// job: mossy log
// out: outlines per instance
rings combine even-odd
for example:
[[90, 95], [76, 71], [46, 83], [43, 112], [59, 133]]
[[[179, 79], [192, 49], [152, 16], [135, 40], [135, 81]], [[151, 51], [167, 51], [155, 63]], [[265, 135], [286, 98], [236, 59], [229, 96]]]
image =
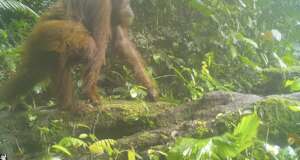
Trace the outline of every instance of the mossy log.
[[40, 107], [26, 111], [12, 112], [2, 111], [0, 114], [1, 126], [0, 137], [0, 150], [9, 153], [36, 152], [40, 146], [42, 140], [54, 143], [58, 142], [63, 136], [72, 136], [77, 137], [83, 133], [89, 133], [94, 134], [100, 139], [104, 139], [109, 138], [116, 139], [120, 148], [125, 149], [134, 147], [138, 151], [145, 151], [153, 147], [164, 146], [174, 141], [177, 137], [186, 136], [208, 137], [209, 136], [221, 134], [226, 131], [223, 126], [218, 123], [218, 116], [226, 114], [246, 112], [252, 109], [255, 104], [263, 104], [270, 99], [274, 103], [280, 103], [273, 99], [278, 99], [298, 103], [300, 100], [300, 93], [288, 94], [289, 95], [259, 96], [255, 95], [230, 92], [212, 92], [203, 97], [201, 100], [180, 105], [164, 102], [150, 103], [146, 103], [142, 101], [107, 101], [98, 112], [78, 115], [57, 109], [52, 109]]

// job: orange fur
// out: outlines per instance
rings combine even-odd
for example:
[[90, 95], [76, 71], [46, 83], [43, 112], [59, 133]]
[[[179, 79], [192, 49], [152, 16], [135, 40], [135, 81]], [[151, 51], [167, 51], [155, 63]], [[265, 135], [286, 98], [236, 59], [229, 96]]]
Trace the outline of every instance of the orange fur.
[[128, 31], [134, 17], [134, 14], [130, 6], [129, 0], [112, 0], [113, 8], [112, 18], [112, 22], [114, 45], [115, 51], [122, 55], [130, 65], [132, 68], [134, 72], [136, 78], [141, 84], [147, 88], [148, 92], [148, 97], [153, 101], [157, 100], [159, 94], [156, 86], [153, 79], [148, 75], [146, 70], [145, 68], [145, 64], [140, 54], [136, 48], [134, 44], [129, 38], [129, 36]]
[[107, 45], [110, 39], [111, 31], [111, 0], [60, 0], [54, 5], [42, 16], [39, 22], [34, 28], [24, 46], [22, 58], [22, 63], [19, 68], [17, 75], [0, 89], [0, 100], [7, 101], [12, 101], [24, 94], [37, 83], [49, 77], [51, 77], [55, 85], [56, 96], [60, 105], [67, 107], [75, 105], [70, 69], [74, 65], [81, 63], [86, 64], [83, 90], [87, 98], [94, 102], [98, 102], [98, 97], [95, 89], [97, 84], [98, 77], [100, 69], [103, 64]]
[[116, 50], [124, 56], [133, 68], [138, 80], [146, 87], [152, 100], [154, 100], [158, 97], [158, 93], [155, 88], [153, 81], [146, 73], [143, 61], [135, 47], [128, 37], [128, 28], [133, 15], [128, 0], [60, 0], [54, 5], [41, 18], [39, 22], [34, 28], [25, 44], [22, 57], [22, 63], [15, 77], [0, 89], [0, 100], [9, 101], [13, 101], [19, 96], [24, 94], [29, 90], [37, 83], [47, 78], [51, 78], [55, 86], [56, 96], [59, 105], [66, 107], [76, 106], [77, 102], [74, 99], [74, 94], [72, 81], [71, 68], [77, 64], [85, 64], [83, 76], [83, 84], [82, 93], [91, 103], [99, 103], [99, 97], [97, 94], [97, 83], [101, 68], [105, 61], [105, 53], [113, 30]]

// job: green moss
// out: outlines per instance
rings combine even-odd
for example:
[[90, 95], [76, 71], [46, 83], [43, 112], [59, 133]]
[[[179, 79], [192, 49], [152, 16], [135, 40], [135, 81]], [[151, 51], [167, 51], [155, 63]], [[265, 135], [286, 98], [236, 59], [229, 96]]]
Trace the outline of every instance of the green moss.
[[139, 141], [144, 142], [153, 138], [153, 135], [149, 132], [144, 132], [141, 136], [137, 137], [139, 138]]
[[208, 134], [210, 130], [207, 126], [207, 122], [205, 121], [199, 121], [201, 120], [195, 122], [196, 128], [196, 133], [197, 135], [195, 136], [199, 137], [202, 137]]
[[294, 79], [298, 77], [299, 77], [300, 69], [300, 67], [296, 66], [297, 67], [279, 68], [270, 68], [262, 70], [263, 80], [262, 78], [262, 83], [257, 86], [256, 87], [255, 91], [261, 94], [270, 94], [283, 93], [288, 91], [285, 86], [285, 81], [289, 79]]
[[131, 124], [135, 124], [138, 122], [148, 126], [149, 127], [156, 125], [151, 119], [151, 117], [154, 117], [165, 111], [171, 107], [174, 107], [174, 105], [167, 103], [163, 102], [153, 103], [147, 103], [143, 101], [108, 101], [102, 106], [104, 111], [104, 113], [107, 117], [109, 119], [118, 120], [130, 125]]
[[290, 106], [299, 106], [300, 102], [292, 100], [282, 98], [278, 97], [270, 97], [266, 99], [255, 104], [255, 107], [258, 114], [261, 118], [262, 122], [259, 136], [264, 139], [269, 140], [272, 142], [276, 142], [278, 144], [287, 144], [288, 134], [300, 134], [299, 126], [300, 118], [300, 114], [289, 109]]
[[237, 125], [240, 120], [241, 116], [240, 113], [234, 112], [229, 112], [224, 114], [222, 113], [218, 114], [216, 118], [215, 124], [216, 128], [214, 131], [214, 132], [219, 133], [232, 132], [233, 130]]
[[[300, 135], [300, 129], [299, 124], [300, 120], [300, 116], [299, 112], [294, 111], [289, 108], [296, 106], [300, 106], [300, 102], [298, 101], [288, 99], [277, 96], [272, 96], [253, 104], [253, 112], [256, 112], [259, 116], [261, 120], [260, 130], [258, 135], [261, 140], [271, 143], [281, 145], [286, 145], [288, 140], [288, 135], [291, 134]], [[238, 112], [231, 112], [223, 114], [220, 114], [217, 116], [215, 124], [216, 128], [214, 131], [217, 134], [233, 131], [231, 130], [236, 127], [236, 125], [242, 116], [252, 111], [252, 106], [251, 108]]]

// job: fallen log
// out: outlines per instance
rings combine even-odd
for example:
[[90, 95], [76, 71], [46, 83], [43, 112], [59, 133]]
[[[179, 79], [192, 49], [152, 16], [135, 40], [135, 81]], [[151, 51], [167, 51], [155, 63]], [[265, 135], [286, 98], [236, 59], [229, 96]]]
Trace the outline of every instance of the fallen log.
[[[72, 136], [76, 137], [83, 133], [90, 133], [95, 135], [100, 139], [112, 138], [117, 140], [119, 149], [129, 149], [133, 147], [138, 151], [142, 152], [157, 146], [164, 146], [166, 147], [178, 137], [187, 136], [207, 137], [220, 134], [224, 132], [218, 124], [217, 120], [220, 114], [237, 113], [241, 113], [252, 109], [252, 105], [262, 102], [267, 99], [274, 98], [288, 99], [292, 101], [300, 101], [300, 93], [282, 95], [264, 96], [260, 96], [249, 94], [245, 94], [230, 92], [212, 92], [204, 96], [201, 100], [179, 105], [165, 102], [147, 103], [140, 101], [109, 101], [104, 104], [99, 112], [80, 115], [75, 115], [68, 112], [63, 112], [58, 109], [52, 109], [40, 107], [30, 109], [26, 112], [10, 112], [2, 111], [0, 114], [1, 126], [0, 137], [0, 150], [8, 153], [15, 154], [20, 152], [33, 154], [40, 151], [41, 140], [45, 140], [56, 143], [64, 136]], [[53, 133], [45, 133], [47, 129], [56, 131]]]

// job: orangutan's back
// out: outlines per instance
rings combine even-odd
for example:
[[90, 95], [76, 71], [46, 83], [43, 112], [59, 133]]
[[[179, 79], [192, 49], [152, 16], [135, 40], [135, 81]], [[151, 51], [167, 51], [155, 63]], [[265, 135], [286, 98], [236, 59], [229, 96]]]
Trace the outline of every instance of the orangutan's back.
[[82, 52], [88, 52], [88, 54], [95, 51], [95, 43], [93, 39], [89, 33], [82, 24], [77, 22], [65, 20], [51, 20], [49, 21], [40, 22], [38, 25], [36, 25], [31, 34], [26, 42], [24, 50], [24, 56], [30, 56], [28, 57], [34, 56], [41, 57], [45, 54], [68, 54], [73, 56], [78, 54], [78, 55]]

